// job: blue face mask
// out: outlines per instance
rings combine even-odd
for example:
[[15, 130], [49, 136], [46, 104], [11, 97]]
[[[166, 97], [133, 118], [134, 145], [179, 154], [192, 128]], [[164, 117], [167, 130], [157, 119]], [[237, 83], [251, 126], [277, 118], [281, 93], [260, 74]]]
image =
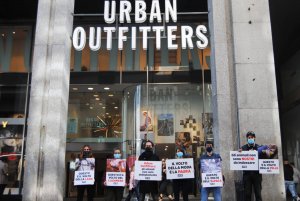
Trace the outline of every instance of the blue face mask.
[[114, 154], [114, 158], [116, 159], [120, 159], [121, 158], [121, 154]]
[[177, 152], [176, 154], [178, 158], [182, 158], [183, 156], [183, 152]]
[[252, 145], [256, 142], [255, 141], [254, 139], [248, 139], [248, 144]]

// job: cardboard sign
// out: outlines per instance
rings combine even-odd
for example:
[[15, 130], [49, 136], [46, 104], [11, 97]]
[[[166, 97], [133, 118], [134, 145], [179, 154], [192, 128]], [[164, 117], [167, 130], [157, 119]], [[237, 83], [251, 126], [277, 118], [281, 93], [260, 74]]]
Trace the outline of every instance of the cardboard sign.
[[230, 151], [230, 170], [258, 170], [258, 152], [256, 151], [244, 151], [240, 152], [236, 151]]
[[135, 161], [135, 175], [134, 175], [136, 180], [145, 180], [160, 181], [162, 178], [162, 162], [160, 161]]
[[92, 171], [75, 171], [74, 179], [74, 183], [75, 187], [77, 185], [93, 185], [94, 183], [94, 170], [90, 170]]
[[109, 186], [125, 186], [126, 182], [126, 160], [124, 159], [107, 159], [106, 168], [106, 185]]
[[279, 160], [277, 159], [260, 159], [259, 162], [259, 173], [264, 174], [279, 174]]
[[192, 158], [186, 158], [184, 159], [170, 159], [166, 160], [166, 175], [167, 179], [179, 179], [194, 178], [194, 163]]
[[200, 174], [202, 175], [202, 187], [222, 187], [223, 185], [223, 179], [222, 174], [221, 172], [218, 172], [214, 173], [204, 173]]

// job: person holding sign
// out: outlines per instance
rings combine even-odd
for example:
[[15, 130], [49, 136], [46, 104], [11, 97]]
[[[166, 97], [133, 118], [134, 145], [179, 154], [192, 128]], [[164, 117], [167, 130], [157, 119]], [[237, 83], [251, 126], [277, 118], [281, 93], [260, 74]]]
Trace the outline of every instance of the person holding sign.
[[[191, 179], [173, 179], [173, 185], [174, 197], [174, 201], [179, 201], [180, 197], [180, 192], [181, 190], [183, 200], [186, 201], [188, 201], [188, 195], [191, 190], [192, 188], [193, 190], [192, 181]], [[176, 150], [176, 154], [175, 158], [178, 159], [187, 158], [183, 149], [181, 148], [177, 148]]]
[[[114, 148], [113, 153], [113, 159], [107, 159], [107, 165], [106, 169], [104, 185], [106, 186], [106, 200], [109, 201], [121, 201], [123, 197], [124, 187], [126, 185], [129, 183], [129, 179], [130, 175], [128, 166], [126, 164], [126, 160], [122, 159], [121, 160], [122, 156], [121, 149], [117, 147], [118, 148]], [[110, 177], [112, 178], [107, 178]]]
[[167, 178], [166, 174], [167, 174], [166, 164], [166, 160], [164, 159], [162, 159], [162, 180], [159, 185], [159, 201], [161, 201], [163, 200], [163, 196], [166, 195], [169, 199], [170, 200], [174, 200], [173, 196], [173, 190], [172, 181], [168, 179]]
[[[139, 190], [141, 198], [140, 200], [143, 201], [145, 200], [145, 196], [147, 193], [151, 194], [152, 198], [153, 201], [156, 201], [158, 196], [158, 182], [156, 181], [151, 181], [141, 180], [140, 183]], [[152, 141], [148, 140], [147, 141], [145, 144], [145, 151], [139, 156], [138, 160], [141, 161], [160, 161], [158, 156], [157, 155], [153, 153], [153, 147], [154, 145]]]
[[213, 152], [213, 142], [208, 140], [205, 144], [206, 150], [205, 154], [200, 157], [199, 168], [200, 168], [201, 178], [201, 185], [202, 183], [201, 192], [201, 201], [207, 201], [209, 192], [213, 192], [215, 201], [221, 201], [221, 188], [223, 185], [224, 179], [221, 172], [221, 162], [222, 160], [219, 154]]
[[75, 163], [75, 172], [74, 185], [77, 185], [77, 201], [83, 201], [83, 200], [85, 189], [87, 189], [87, 195], [88, 201], [93, 201], [95, 187], [94, 189], [94, 181], [95, 181], [94, 177], [95, 163], [95, 159], [93, 156], [91, 148], [89, 145], [84, 145], [81, 150], [81, 153], [79, 154], [79, 158], [76, 158]]
[[[248, 171], [244, 170], [243, 173], [243, 179], [245, 194], [245, 201], [251, 201], [252, 187], [254, 188], [254, 192], [256, 200], [257, 201], [262, 201], [261, 193], [262, 187], [261, 183], [262, 181], [262, 176], [259, 172], [257, 169], [257, 171], [255, 170]], [[253, 131], [249, 131], [246, 135], [247, 143], [240, 148], [239, 151], [257, 151], [260, 146], [257, 144], [255, 142], [256, 135], [255, 134]]]

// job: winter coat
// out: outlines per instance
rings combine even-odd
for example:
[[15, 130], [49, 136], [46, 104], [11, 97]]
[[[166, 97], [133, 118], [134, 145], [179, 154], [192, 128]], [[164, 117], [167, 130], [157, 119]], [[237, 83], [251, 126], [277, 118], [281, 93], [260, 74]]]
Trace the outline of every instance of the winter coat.
[[[150, 193], [150, 192], [158, 194], [158, 181], [147, 181], [143, 180], [141, 181], [140, 182], [140, 187], [139, 189], [140, 193]], [[160, 161], [158, 156], [151, 151], [145, 151], [140, 155], [138, 160], [143, 161]]]

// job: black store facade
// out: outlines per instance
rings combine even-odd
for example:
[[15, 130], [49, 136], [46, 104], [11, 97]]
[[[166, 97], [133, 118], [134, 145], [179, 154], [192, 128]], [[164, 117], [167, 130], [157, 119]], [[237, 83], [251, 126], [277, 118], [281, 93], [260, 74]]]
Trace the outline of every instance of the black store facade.
[[[239, 13], [240, 8], [245, 8], [249, 5], [233, 5], [229, 2], [165, 0], [141, 1], [63, 0], [57, 1], [31, 0], [27, 2], [13, 2], [4, 4], [7, 8], [1, 24], [0, 54], [0, 98], [1, 104], [0, 115], [1, 167], [6, 167], [7, 175], [1, 182], [2, 198], [10, 200], [75, 200], [76, 190], [72, 181], [74, 172], [69, 168], [72, 157], [78, 154], [83, 145], [88, 144], [92, 147], [96, 160], [96, 190], [95, 197], [100, 200], [105, 197], [105, 191], [101, 183], [107, 158], [111, 156], [114, 147], [120, 147], [126, 160], [134, 160], [143, 150], [143, 140], [150, 139], [156, 144], [155, 151], [161, 158], [174, 158], [176, 143], [183, 142], [187, 144], [186, 151], [197, 164], [199, 156], [204, 152], [204, 143], [207, 139], [215, 141], [216, 150], [223, 156], [223, 167], [227, 184], [223, 189], [223, 200], [235, 200], [236, 196], [231, 189], [241, 178], [241, 173], [229, 170], [228, 153], [245, 143], [244, 135], [247, 130], [255, 130], [258, 134], [258, 143], [263, 144], [270, 142], [278, 144], [279, 150], [279, 158], [282, 159], [282, 151], [273, 56], [270, 61], [265, 61], [258, 56], [261, 52], [254, 48], [249, 55], [243, 54], [249, 43], [239, 37], [251, 37], [252, 33], [239, 32], [243, 25], [250, 29], [247, 17]], [[265, 195], [272, 193], [271, 197], [263, 200], [285, 200], [282, 174], [264, 178]], [[272, 37], [269, 31], [267, 37], [258, 39], [272, 53]], [[195, 178], [192, 193], [199, 200], [199, 190]], [[270, 22], [263, 23], [254, 21], [253, 25], [259, 24], [265, 29], [270, 30]], [[260, 81], [264, 73], [268, 73], [271, 81]], [[269, 12], [265, 2], [257, 6], [263, 10]], [[253, 82], [256, 75], [257, 84], [248, 87], [247, 82]], [[251, 97], [256, 94], [259, 100], [253, 102]], [[115, 2], [115, 14], [105, 14], [110, 13]], [[15, 9], [19, 10], [13, 14], [7, 11]], [[255, 65], [263, 68], [248, 68]], [[141, 9], [141, 13], [135, 13], [136, 9]], [[273, 188], [270, 183], [277, 183]], [[263, 96], [257, 91], [263, 91]]]

